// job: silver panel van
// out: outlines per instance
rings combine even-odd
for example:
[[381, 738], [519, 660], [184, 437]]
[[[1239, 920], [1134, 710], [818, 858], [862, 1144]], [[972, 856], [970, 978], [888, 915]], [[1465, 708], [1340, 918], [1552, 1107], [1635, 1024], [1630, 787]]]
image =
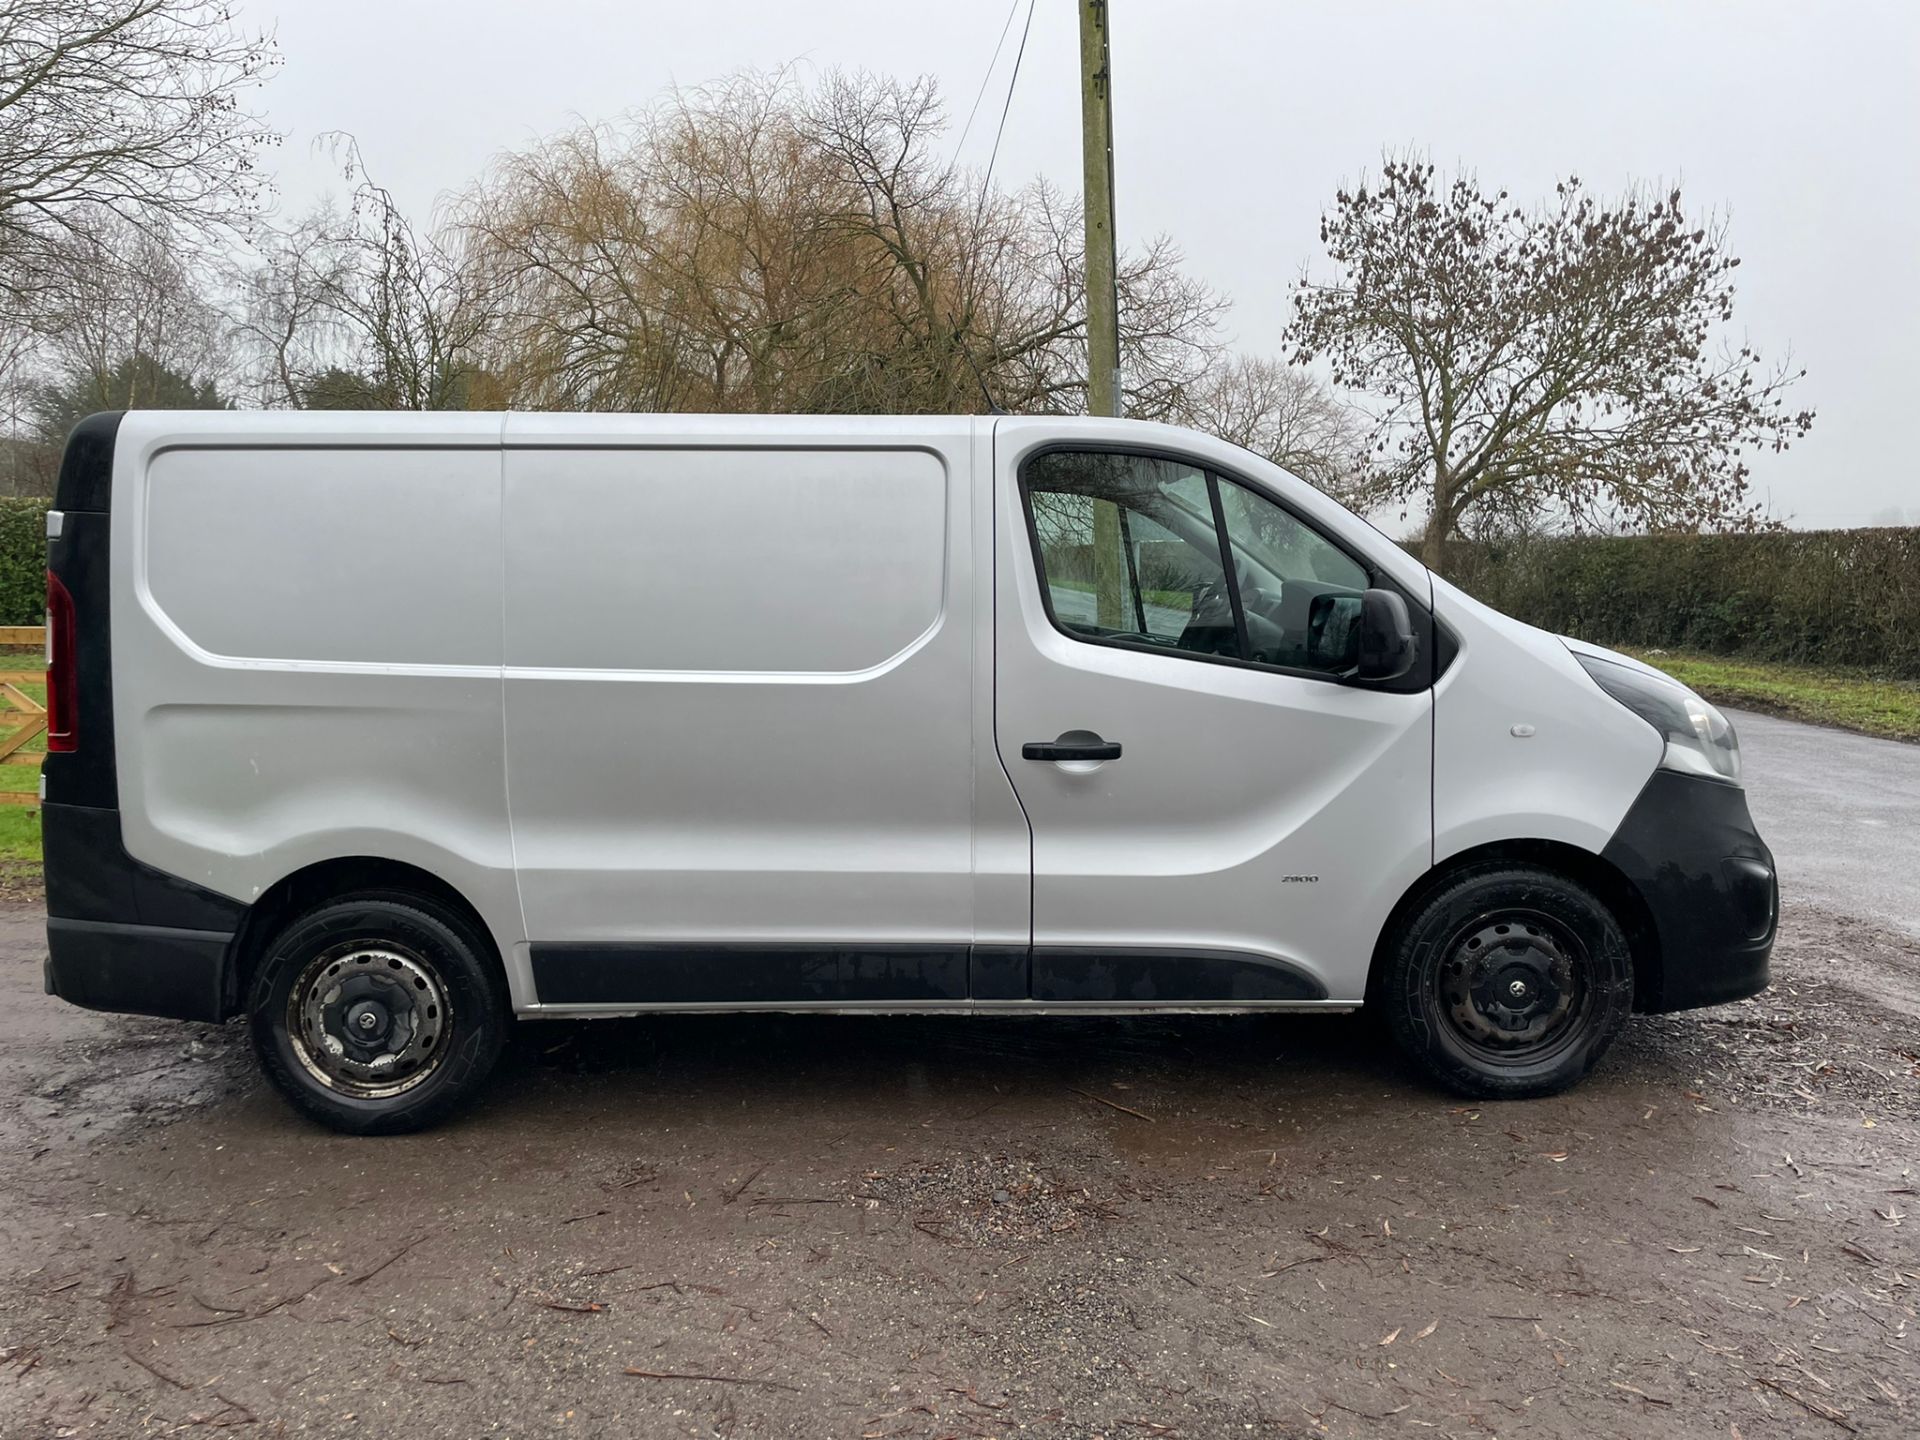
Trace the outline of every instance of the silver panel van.
[[355, 1133], [413, 1129], [443, 1116], [487, 1075], [513, 1019], [696, 1010], [1048, 1014], [1379, 1009], [1398, 1042], [1434, 1080], [1481, 1097], [1540, 1095], [1586, 1074], [1630, 1012], [1719, 1003], [1763, 988], [1776, 920], [1774, 863], [1748, 817], [1733, 730], [1713, 707], [1649, 666], [1525, 626], [1476, 603], [1316, 490], [1259, 458], [1202, 435], [1144, 423], [1076, 418], [131, 412], [88, 418], [70, 438], [49, 523], [50, 750], [43, 772], [50, 992], [80, 1005], [207, 1021], [245, 1016], [266, 1072], [306, 1115]]

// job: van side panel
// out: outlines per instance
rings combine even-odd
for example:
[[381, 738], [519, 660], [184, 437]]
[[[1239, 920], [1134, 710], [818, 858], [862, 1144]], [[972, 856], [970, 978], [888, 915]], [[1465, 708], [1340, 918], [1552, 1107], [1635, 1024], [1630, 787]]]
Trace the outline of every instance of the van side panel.
[[1647, 723], [1601, 693], [1558, 638], [1492, 610], [1437, 576], [1434, 582], [1436, 615], [1458, 637], [1459, 655], [1435, 686], [1434, 863], [1484, 845], [1512, 840], [1545, 840], [1565, 843], [1597, 855], [1603, 851], [1661, 759], [1663, 743]]
[[290, 873], [331, 858], [368, 857], [406, 862], [441, 877], [477, 908], [505, 955], [522, 940], [505, 801], [500, 678], [500, 460], [497, 417], [449, 417], [441, 436], [359, 415], [303, 427], [299, 443], [237, 419], [136, 413], [125, 421], [116, 458], [112, 619], [121, 834], [133, 859], [247, 904]]
[[841, 444], [822, 430], [677, 442], [638, 418], [597, 444], [516, 442], [510, 419], [506, 465], [508, 767], [521, 891], [542, 1004], [668, 1004], [688, 998], [701, 963], [713, 969], [712, 995], [807, 1001], [965, 998], [965, 951], [972, 939], [973, 594], [967, 436], [961, 423], [902, 424], [898, 438], [868, 431]]
[[499, 455], [485, 450], [235, 449], [170, 449], [155, 456], [147, 471], [144, 575], [153, 614], [174, 626], [185, 644], [212, 656], [245, 661], [325, 661], [403, 666], [500, 665]]

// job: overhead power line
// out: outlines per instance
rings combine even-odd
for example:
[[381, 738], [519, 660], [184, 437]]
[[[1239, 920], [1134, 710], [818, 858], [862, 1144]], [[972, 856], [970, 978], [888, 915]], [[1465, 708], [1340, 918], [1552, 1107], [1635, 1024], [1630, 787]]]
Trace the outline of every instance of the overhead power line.
[[974, 101], [955, 148], [954, 157], [957, 162], [965, 144], [1001, 54], [1014, 17], [1018, 10], [1019, 0], [1012, 0], [990, 62], [983, 77]]
[[989, 187], [1019, 74], [1030, 31], [1036, 0], [1029, 0], [1028, 10], [1000, 118], [982, 185], [983, 198]]

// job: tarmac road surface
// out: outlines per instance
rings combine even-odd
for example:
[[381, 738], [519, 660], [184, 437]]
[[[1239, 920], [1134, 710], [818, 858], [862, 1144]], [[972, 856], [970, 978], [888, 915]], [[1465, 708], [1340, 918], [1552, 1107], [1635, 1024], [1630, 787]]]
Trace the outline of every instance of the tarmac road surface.
[[1774, 853], [1781, 878], [1783, 908], [1802, 903], [1876, 923], [1920, 940], [1920, 746], [1817, 727], [1746, 712], [1730, 712], [1741, 742], [1744, 779], [1757, 826]]

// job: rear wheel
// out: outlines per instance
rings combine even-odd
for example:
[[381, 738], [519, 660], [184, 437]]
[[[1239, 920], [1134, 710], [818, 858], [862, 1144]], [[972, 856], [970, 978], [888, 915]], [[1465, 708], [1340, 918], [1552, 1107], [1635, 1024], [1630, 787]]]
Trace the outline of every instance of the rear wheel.
[[1380, 992], [1395, 1039], [1421, 1068], [1444, 1085], [1476, 1098], [1521, 1098], [1555, 1093], [1579, 1080], [1596, 1064], [1632, 1010], [1632, 961], [1625, 934], [1613, 913], [1585, 887], [1558, 874], [1531, 866], [1492, 864], [1462, 871], [1442, 884], [1414, 910], [1392, 943]]
[[423, 896], [369, 892], [340, 898], [297, 917], [273, 940], [253, 978], [249, 1001], [251, 1036], [265, 1073], [299, 1111], [335, 1129], [354, 1134], [400, 1133], [432, 1126], [470, 1096], [486, 1078], [503, 1047], [510, 1011], [502, 977], [485, 940], [462, 915]]

